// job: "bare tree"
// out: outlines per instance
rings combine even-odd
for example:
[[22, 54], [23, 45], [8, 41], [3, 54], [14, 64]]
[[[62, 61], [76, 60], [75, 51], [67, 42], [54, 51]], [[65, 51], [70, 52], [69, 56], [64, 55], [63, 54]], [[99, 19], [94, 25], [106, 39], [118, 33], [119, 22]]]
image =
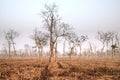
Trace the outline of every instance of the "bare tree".
[[31, 51], [31, 46], [30, 48], [29, 44], [26, 44], [24, 45], [25, 49], [25, 54], [29, 55], [27, 56], [30, 57], [31, 57], [32, 52]]
[[96, 37], [100, 42], [101, 40], [102, 45], [101, 54], [101, 56], [104, 50], [105, 46], [105, 44], [104, 33], [102, 31], [98, 31], [97, 33], [97, 37]]
[[94, 57], [93, 56], [93, 48], [91, 44], [91, 42], [89, 42], [89, 52], [90, 56]]
[[5, 34], [5, 38], [8, 44], [8, 49], [9, 57], [10, 59], [11, 51], [11, 45], [13, 47], [14, 51], [14, 55], [16, 55], [16, 51], [15, 46], [16, 42], [15, 44], [14, 39], [18, 37], [19, 35], [20, 34], [12, 29], [11, 29], [6, 33]]
[[115, 35], [115, 39], [116, 41], [115, 42], [118, 47], [118, 52], [120, 52], [120, 35], [118, 33]]
[[105, 41], [106, 45], [107, 53], [108, 55], [108, 48], [110, 41], [111, 43], [111, 40], [113, 45], [114, 33], [112, 32], [107, 32], [105, 33], [104, 34]]
[[7, 54], [7, 45], [6, 44], [2, 44], [4, 55], [5, 53], [5, 57]]
[[70, 34], [71, 30], [72, 32], [72, 28], [69, 24], [63, 23], [61, 24], [63, 28], [62, 32], [63, 36], [62, 36], [64, 40], [63, 45], [63, 54], [65, 54], [66, 42], [67, 38]]
[[[55, 55], [55, 61], [56, 61], [56, 58], [58, 53], [57, 46], [58, 43], [57, 42], [58, 42], [58, 40], [60, 37], [62, 37], [62, 41], [64, 37], [66, 41], [66, 37], [68, 37], [69, 34], [70, 34], [70, 31], [72, 27], [70, 27], [70, 25], [64, 23], [58, 23], [58, 25], [56, 27], [54, 27], [54, 32], [53, 32], [53, 41], [54, 41], [55, 52], [54, 52], [54, 55]], [[64, 46], [65, 46], [65, 43], [64, 43]], [[64, 48], [65, 48], [65, 47]], [[65, 50], [65, 49], [64, 50]]]
[[32, 48], [37, 48], [39, 56], [39, 59], [43, 58], [42, 57], [43, 47], [47, 45], [47, 42], [48, 38], [47, 34], [44, 33], [40, 31], [36, 28], [34, 31], [34, 33], [31, 37], [35, 42], [36, 45]]
[[45, 5], [45, 9], [46, 10], [42, 11], [42, 15], [44, 23], [44, 24], [46, 27], [49, 33], [49, 36], [50, 40], [49, 38], [50, 42], [50, 55], [49, 62], [53, 61], [55, 55], [56, 58], [55, 54], [57, 54], [57, 46], [58, 42], [57, 44], [59, 38], [62, 37], [66, 37], [64, 36], [68, 35], [68, 31], [66, 30], [70, 30], [67, 28], [70, 26], [64, 23], [61, 23], [60, 20], [60, 18], [57, 12], [58, 12], [58, 9], [56, 5], [54, 4], [50, 5]]
[[69, 33], [69, 35], [67, 36], [67, 40], [69, 45], [70, 51], [68, 55], [69, 55], [70, 60], [71, 60], [71, 56], [75, 54], [75, 50], [74, 52], [76, 45], [75, 47], [76, 43], [76, 37], [77, 35], [73, 32]]
[[112, 39], [112, 46], [111, 44], [112, 52], [112, 59], [113, 57], [114, 56], [116, 55], [116, 52], [120, 53], [119, 52], [119, 37], [118, 33], [115, 34], [114, 32], [114, 36], [110, 39]]
[[[45, 9], [46, 10], [42, 11], [42, 15], [44, 23], [44, 24], [47, 28], [49, 33], [50, 41], [50, 55], [49, 62], [51, 62], [54, 56], [54, 46], [56, 41], [58, 37], [56, 34], [55, 32], [57, 32], [55, 30], [58, 26], [59, 28], [58, 24], [60, 20], [60, 19], [57, 13], [58, 8], [57, 7], [54, 3], [53, 5], [45, 5]], [[53, 36], [56, 35], [57, 37], [54, 38]]]
[[63, 32], [62, 34], [63, 30], [64, 27], [62, 25], [62, 23], [60, 23], [56, 24], [56, 26], [54, 27], [53, 34], [53, 39], [54, 51], [53, 53], [55, 58], [55, 62], [57, 60], [57, 56], [58, 52], [57, 47], [58, 43], [58, 39], [63, 36]]
[[108, 47], [110, 42], [112, 42], [113, 45], [114, 33], [115, 32], [101, 32], [103, 31], [99, 32], [101, 31], [97, 32], [97, 39], [101, 41], [103, 45], [103, 49], [102, 47], [101, 52], [102, 53], [106, 45], [106, 50], [107, 52], [106, 57], [108, 53]]
[[76, 40], [76, 45], [80, 46], [79, 47], [80, 52], [79, 53], [80, 57], [82, 54], [81, 55], [82, 48], [82, 44], [88, 39], [87, 35], [80, 35], [82, 36], [77, 36], [75, 42]]

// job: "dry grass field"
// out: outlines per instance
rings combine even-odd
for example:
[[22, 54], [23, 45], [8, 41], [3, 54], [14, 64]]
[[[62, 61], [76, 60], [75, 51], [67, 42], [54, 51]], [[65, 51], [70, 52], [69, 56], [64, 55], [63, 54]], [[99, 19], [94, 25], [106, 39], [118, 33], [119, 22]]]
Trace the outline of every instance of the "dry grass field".
[[47, 61], [49, 60], [45, 59], [41, 61], [33, 59], [1, 59], [0, 62], [0, 80], [120, 80], [120, 59], [78, 59], [72, 59], [71, 61], [68, 59], [60, 59], [55, 62], [51, 63], [48, 68], [46, 68], [48, 63]]

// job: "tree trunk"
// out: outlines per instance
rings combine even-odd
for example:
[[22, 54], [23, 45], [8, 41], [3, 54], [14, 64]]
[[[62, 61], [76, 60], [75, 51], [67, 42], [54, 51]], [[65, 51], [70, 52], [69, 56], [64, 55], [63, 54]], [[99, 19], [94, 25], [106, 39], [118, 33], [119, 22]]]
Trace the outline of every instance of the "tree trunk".
[[16, 55], [16, 50], [14, 45], [13, 43], [14, 55], [15, 57]]
[[38, 58], [40, 61], [40, 48], [38, 46], [38, 52], [39, 58]]
[[79, 54], [81, 58], [82, 55], [81, 52], [82, 48], [81, 50], [81, 45], [79, 45], [80, 50]]
[[72, 58], [73, 53], [74, 55], [74, 47], [71, 47], [70, 56], [70, 61]]
[[100, 56], [102, 56], [104, 49], [105, 46], [103, 42], [103, 47], [102, 47]]
[[93, 51], [91, 43], [89, 42], [90, 52], [90, 54], [93, 58]]
[[50, 55], [49, 62], [50, 64], [53, 59], [54, 53], [53, 52], [54, 48], [53, 35], [53, 30], [54, 26], [53, 22], [54, 24], [53, 20], [54, 20], [52, 15], [51, 19], [50, 32]]
[[11, 56], [11, 44], [9, 40], [8, 42], [8, 47], [9, 59]]
[[65, 54], [65, 48], [66, 40], [64, 40], [63, 47], [63, 54]]
[[106, 45], [107, 50], [106, 55], [107, 58], [108, 54], [108, 42]]
[[43, 56], [43, 47], [41, 47], [41, 59]]
[[53, 55], [54, 57], [53, 51], [54, 47], [53, 46], [53, 42], [50, 42], [50, 55], [49, 62], [50, 64], [52, 60], [53, 62]]
[[57, 53], [58, 55], [57, 48], [57, 43], [56, 41], [55, 50], [55, 63], [57, 60]]
[[112, 58], [113, 60], [114, 49], [112, 49]]
[[43, 53], [42, 55], [43, 51], [43, 47], [41, 47], [40, 50], [40, 61], [42, 61]]

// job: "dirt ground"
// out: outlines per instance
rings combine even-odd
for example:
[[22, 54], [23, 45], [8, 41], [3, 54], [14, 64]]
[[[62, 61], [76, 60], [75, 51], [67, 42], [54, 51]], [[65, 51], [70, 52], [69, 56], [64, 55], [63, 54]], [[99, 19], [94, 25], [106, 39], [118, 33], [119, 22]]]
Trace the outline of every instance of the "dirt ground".
[[0, 59], [0, 80], [120, 80], [120, 59], [116, 58], [118, 59], [71, 59], [73, 60], [65, 59], [60, 59], [55, 62], [51, 63], [48, 68], [48, 64], [47, 59], [42, 60], [42, 61], [35, 59]]

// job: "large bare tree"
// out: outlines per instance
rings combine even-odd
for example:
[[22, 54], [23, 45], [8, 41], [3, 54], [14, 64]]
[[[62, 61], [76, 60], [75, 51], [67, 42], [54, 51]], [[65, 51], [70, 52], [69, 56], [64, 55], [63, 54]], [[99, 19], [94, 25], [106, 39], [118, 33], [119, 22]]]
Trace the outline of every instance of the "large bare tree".
[[[50, 41], [49, 40], [50, 44], [50, 55], [49, 62], [51, 62], [53, 60], [54, 56], [54, 46], [57, 40], [58, 36], [56, 33], [56, 28], [59, 27], [58, 24], [60, 20], [59, 16], [58, 15], [58, 10], [57, 12], [58, 9], [56, 5], [54, 4], [50, 5], [45, 5], [45, 7], [43, 8], [46, 8], [42, 11], [42, 15], [44, 24], [46, 27], [49, 33]], [[53, 36], [56, 35], [56, 37]]]
[[58, 42], [57, 44], [59, 38], [61, 37], [65, 37], [69, 35], [68, 34], [70, 26], [68, 24], [62, 23], [58, 14], [58, 7], [54, 4], [50, 5], [45, 5], [45, 10], [42, 11], [43, 22], [47, 29], [49, 33], [49, 38], [50, 42], [49, 40], [50, 46], [50, 55], [49, 62], [53, 61], [55, 55], [56, 58], [55, 54], [57, 54], [57, 46]]

